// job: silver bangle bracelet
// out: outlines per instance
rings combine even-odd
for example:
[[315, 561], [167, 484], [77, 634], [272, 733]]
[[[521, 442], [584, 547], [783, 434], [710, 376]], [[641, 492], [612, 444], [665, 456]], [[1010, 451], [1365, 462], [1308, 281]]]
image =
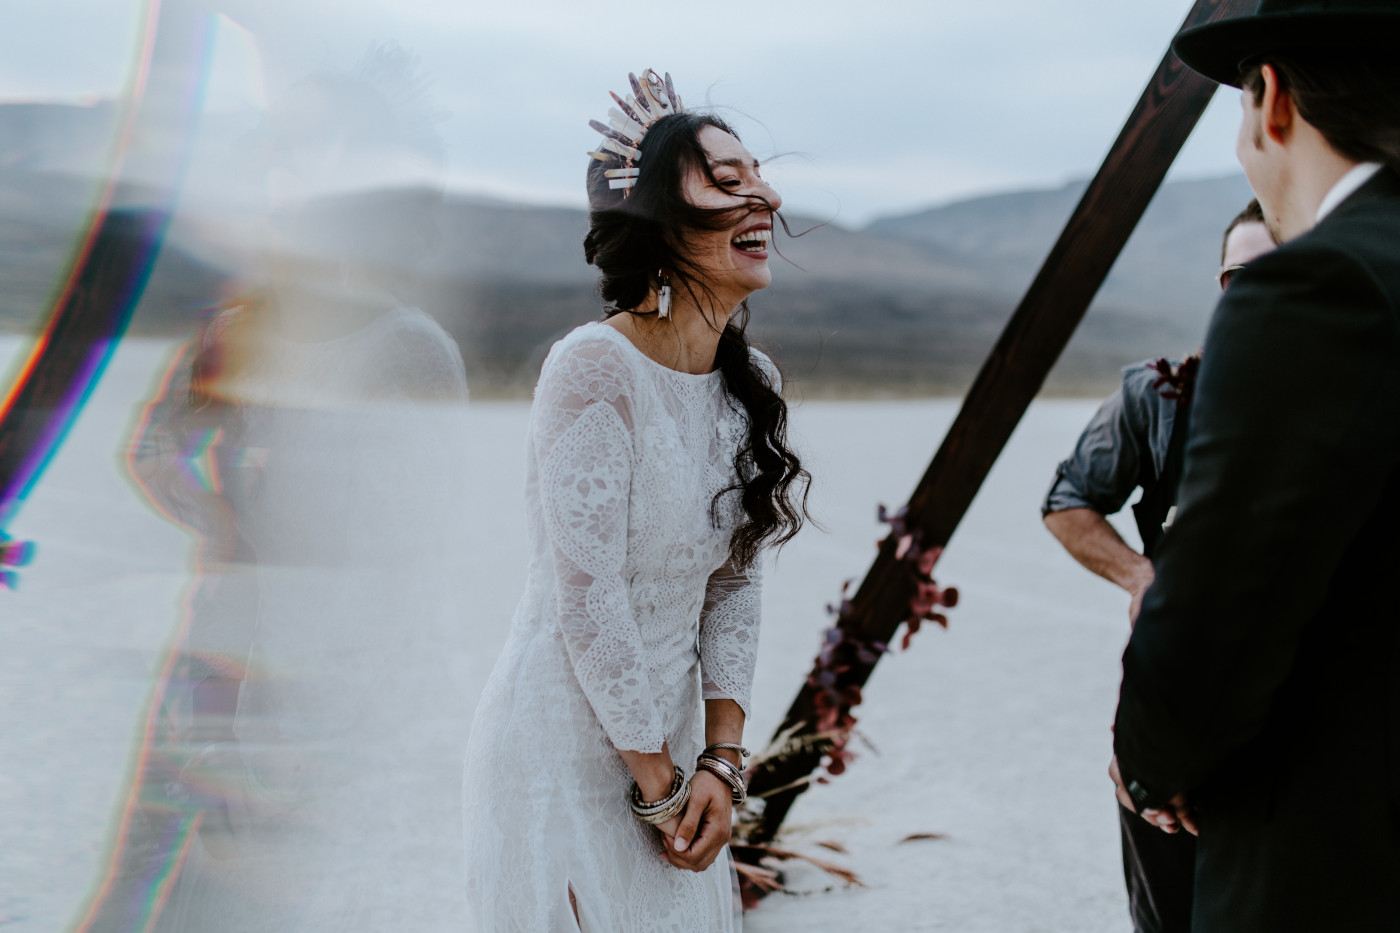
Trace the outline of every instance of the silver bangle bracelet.
[[719, 778], [731, 788], [731, 799], [735, 805], [741, 805], [745, 803], [747, 798], [747, 786], [741, 771], [728, 760], [704, 752], [697, 760], [697, 770], [705, 770]]
[[739, 744], [733, 743], [721, 742], [708, 745], [701, 754], [709, 754], [717, 750], [730, 750], [738, 752], [742, 759], [751, 757], [750, 751], [745, 747]]
[[689, 801], [691, 793], [690, 784], [684, 783], [676, 794], [666, 800], [666, 805], [657, 810], [644, 812], [634, 808], [634, 814], [640, 821], [653, 825], [660, 825], [680, 816], [684, 813]]
[[648, 802], [642, 799], [640, 786], [634, 781], [630, 796], [632, 808], [636, 811], [642, 813], [653, 813], [669, 806], [681, 791], [685, 783], [685, 774], [678, 766], [673, 766], [673, 779], [666, 796], [656, 801]]
[[666, 797], [654, 802], [643, 802], [640, 788], [634, 781], [630, 796], [630, 805], [634, 816], [641, 821], [653, 825], [662, 824], [679, 815], [684, 811], [690, 796], [690, 787], [680, 766], [673, 766], [674, 772], [672, 785]]
[[697, 760], [697, 765], [701, 762], [706, 763], [713, 767], [718, 767], [725, 773], [732, 776], [736, 780], [742, 780], [742, 770], [726, 759], [719, 756], [708, 753], [702, 753]]

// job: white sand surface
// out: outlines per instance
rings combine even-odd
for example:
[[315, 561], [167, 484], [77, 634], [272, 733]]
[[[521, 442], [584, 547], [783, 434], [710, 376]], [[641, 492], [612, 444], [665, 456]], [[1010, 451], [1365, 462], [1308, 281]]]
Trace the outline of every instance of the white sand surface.
[[[952, 542], [934, 575], [962, 592], [948, 631], [926, 627], [907, 652], [883, 659], [856, 714], [870, 743], [846, 774], [805, 794], [792, 812], [783, 843], [836, 861], [859, 874], [866, 886], [846, 888], [814, 869], [792, 867], [788, 879], [800, 896], [773, 896], [745, 920], [751, 931], [1115, 931], [1128, 929], [1113, 801], [1105, 771], [1126, 621], [1126, 597], [1071, 562], [1040, 524], [1038, 506], [1056, 462], [1068, 452], [1094, 403], [1047, 401], [1034, 405]], [[0, 593], [5, 645], [0, 666], [0, 929], [38, 933], [65, 928], [89, 890], [103, 859], [157, 667], [172, 634], [189, 571], [190, 538], [146, 506], [124, 474], [121, 451], [171, 349], [167, 343], [124, 343], [70, 438], [8, 532], [40, 546], [16, 593]], [[803, 680], [844, 579], [860, 579], [874, 555], [876, 504], [901, 505], [958, 409], [949, 400], [799, 403], [793, 408], [793, 433], [815, 478], [812, 509], [828, 530], [809, 529], [770, 565], [750, 745], [763, 744]], [[454, 673], [457, 702], [445, 710], [404, 710], [405, 721], [441, 736], [434, 778], [454, 782], [475, 693], [492, 665], [523, 582], [525, 548], [520, 501], [525, 403], [474, 404], [458, 423], [465, 462], [462, 503], [449, 518], [460, 530], [459, 625], [441, 648]], [[438, 901], [428, 889], [452, 884], [454, 865], [433, 864], [419, 873], [424, 890], [403, 890], [404, 903]], [[942, 833], [943, 839], [898, 844], [909, 833]], [[19, 341], [0, 338], [0, 363], [13, 356]], [[832, 839], [850, 850], [843, 857], [814, 845]], [[444, 813], [440, 833], [452, 833], [457, 814]], [[464, 928], [447, 916], [432, 928]]]

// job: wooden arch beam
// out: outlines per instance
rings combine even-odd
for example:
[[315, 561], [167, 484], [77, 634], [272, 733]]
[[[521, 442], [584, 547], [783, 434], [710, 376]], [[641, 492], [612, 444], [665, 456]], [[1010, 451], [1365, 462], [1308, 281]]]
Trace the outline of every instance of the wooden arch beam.
[[[902, 530], [917, 532], [922, 548], [943, 547], [953, 534], [1000, 453], [1063, 350], [1215, 92], [1217, 84], [1190, 70], [1169, 49], [1101, 166], [977, 376], [943, 442], [908, 501], [904, 529], [895, 529], [882, 543], [877, 557], [836, 627], [853, 644], [887, 644], [907, 618], [919, 579], [901, 546]], [[745, 835], [748, 843], [765, 843], [773, 838], [794, 801], [806, 788], [832, 743], [817, 734], [819, 689], [812, 682], [825, 671], [819, 665], [798, 694], [773, 738], [788, 750], [758, 763], [750, 779], [750, 795], [766, 799], [758, 820]], [[1254, 12], [1258, 0], [1196, 0], [1181, 29]], [[877, 663], [879, 654], [853, 655], [840, 675], [840, 687], [863, 687]]]

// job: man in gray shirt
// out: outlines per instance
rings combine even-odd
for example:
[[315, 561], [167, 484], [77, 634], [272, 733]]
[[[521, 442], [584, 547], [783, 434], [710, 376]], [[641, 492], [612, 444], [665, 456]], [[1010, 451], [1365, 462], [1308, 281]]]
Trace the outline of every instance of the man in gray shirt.
[[[1130, 596], [1129, 621], [1135, 621], [1143, 594], [1154, 577], [1151, 556], [1172, 516], [1182, 465], [1197, 356], [1180, 363], [1166, 360], [1140, 362], [1124, 368], [1122, 388], [1104, 402], [1080, 437], [1072, 456], [1061, 463], [1041, 509], [1045, 524], [1072, 556], [1090, 570], [1123, 588]], [[1135, 933], [1173, 933], [1190, 929], [1196, 839], [1172, 826], [1163, 832], [1120, 805], [1119, 810], [1125, 876]], [[1257, 201], [1253, 201], [1226, 227], [1219, 278], [1222, 289], [1242, 266], [1275, 247]], [[1104, 517], [1119, 511], [1137, 487], [1144, 491], [1133, 511], [1143, 545], [1142, 554], [1128, 546]]]

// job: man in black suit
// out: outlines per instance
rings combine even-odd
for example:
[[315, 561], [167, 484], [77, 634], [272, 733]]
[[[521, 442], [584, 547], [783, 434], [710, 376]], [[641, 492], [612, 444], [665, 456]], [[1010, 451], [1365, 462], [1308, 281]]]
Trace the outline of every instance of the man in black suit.
[[1400, 567], [1400, 55], [1400, 0], [1263, 0], [1256, 14], [1190, 30], [1177, 37], [1174, 49], [1189, 66], [1222, 83], [1243, 87], [1238, 154], [1280, 247], [1239, 270], [1212, 320], [1200, 371], [1175, 522], [1159, 544], [1156, 573], [1125, 653], [1112, 771], [1122, 802], [1171, 832], [1183, 827], [1199, 833], [1193, 931], [1400, 931], [1400, 614], [1391, 575]]

